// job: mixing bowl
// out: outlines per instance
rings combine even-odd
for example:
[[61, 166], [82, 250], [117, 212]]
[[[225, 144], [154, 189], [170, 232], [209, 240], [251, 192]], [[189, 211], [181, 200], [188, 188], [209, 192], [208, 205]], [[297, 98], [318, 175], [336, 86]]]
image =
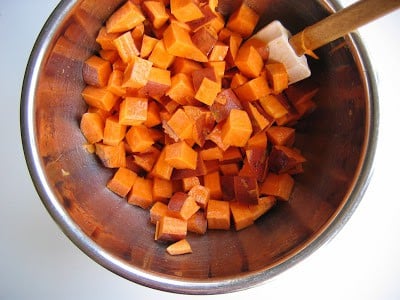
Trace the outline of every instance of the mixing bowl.
[[[129, 280], [152, 288], [179, 293], [200, 294], [224, 293], [244, 289], [261, 283], [288, 269], [311, 254], [335, 235], [350, 217], [365, 192], [371, 174], [377, 138], [378, 108], [374, 77], [365, 51], [359, 38], [356, 34], [338, 40], [318, 50], [319, 60], [309, 60], [312, 78], [321, 88], [315, 98], [317, 107], [312, 115], [298, 123], [296, 145], [307, 159], [303, 174], [296, 175], [296, 183], [290, 201], [280, 203], [253, 225], [239, 232], [211, 230], [204, 236], [191, 236], [192, 249], [197, 249], [191, 255], [171, 256], [166, 253], [164, 246], [153, 241], [154, 226], [150, 224], [148, 211], [130, 205], [104, 187], [114, 171], [105, 168], [84, 146], [86, 142], [79, 128], [80, 118], [87, 108], [80, 94], [85, 85], [82, 78], [82, 63], [98, 49], [95, 38], [100, 27], [112, 12], [122, 4], [122, 0], [66, 0], [59, 4], [44, 26], [35, 44], [26, 71], [21, 98], [21, 120], [22, 140], [28, 168], [38, 193], [49, 213], [64, 232], [84, 253], [109, 270]], [[311, 0], [249, 0], [248, 4], [262, 16], [258, 26], [262, 26], [278, 18], [293, 34], [341, 7], [335, 1]], [[240, 1], [220, 0], [219, 9], [224, 14], [228, 14], [239, 5]]]

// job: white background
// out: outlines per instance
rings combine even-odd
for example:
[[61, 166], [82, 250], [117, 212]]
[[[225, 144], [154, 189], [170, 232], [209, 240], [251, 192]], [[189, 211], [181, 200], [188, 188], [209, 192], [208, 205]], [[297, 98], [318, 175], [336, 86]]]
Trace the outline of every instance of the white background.
[[[28, 57], [40, 29], [59, 1], [53, 0], [1, 0], [0, 5], [0, 123], [0, 269], [0, 299], [184, 299], [201, 298], [197, 296], [175, 295], [146, 288], [121, 278], [98, 265], [73, 245], [53, 221], [45, 209], [35, 191], [26, 167], [20, 139], [19, 110], [21, 85]], [[386, 17], [363, 27], [359, 31], [365, 42], [378, 79], [380, 102], [380, 128], [374, 175], [365, 196], [351, 219], [334, 239], [298, 265], [260, 286], [244, 291], [226, 295], [210, 296], [211, 299], [304, 299], [400, 299], [400, 210], [399, 187], [400, 156], [398, 147], [400, 102], [399, 94], [400, 10]], [[345, 0], [342, 4], [347, 5], [353, 0]]]

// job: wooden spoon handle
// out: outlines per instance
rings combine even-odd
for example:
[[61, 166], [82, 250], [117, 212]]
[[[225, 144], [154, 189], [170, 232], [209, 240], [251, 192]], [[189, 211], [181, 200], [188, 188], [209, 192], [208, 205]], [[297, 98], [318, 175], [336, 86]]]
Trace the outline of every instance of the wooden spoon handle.
[[302, 31], [291, 37], [289, 41], [295, 51], [299, 56], [318, 48], [345, 35], [363, 25], [395, 10], [400, 7], [400, 0], [361, 0], [349, 6], [306, 28]]

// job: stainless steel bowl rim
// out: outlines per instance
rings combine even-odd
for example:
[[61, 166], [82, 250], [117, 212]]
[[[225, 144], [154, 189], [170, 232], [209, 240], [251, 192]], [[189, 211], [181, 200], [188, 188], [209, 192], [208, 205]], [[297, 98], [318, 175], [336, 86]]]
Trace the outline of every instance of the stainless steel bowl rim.
[[[320, 231], [321, 233], [286, 261], [280, 261], [270, 268], [261, 271], [239, 275], [234, 278], [199, 280], [182, 280], [145, 271], [127, 264], [106, 252], [88, 237], [82, 231], [72, 220], [60, 204], [47, 183], [45, 175], [41, 167], [41, 161], [35, 140], [34, 105], [38, 74], [42, 66], [46, 50], [55, 34], [55, 30], [68, 13], [79, 1], [75, 0], [63, 0], [56, 8], [50, 16], [39, 35], [31, 53], [26, 70], [22, 88], [20, 110], [20, 120], [22, 144], [28, 168], [35, 187], [44, 205], [54, 220], [73, 243], [77, 245], [83, 252], [105, 268], [127, 279], [145, 286], [169, 292], [189, 294], [213, 294], [226, 293], [241, 290], [255, 286], [265, 282], [298, 263], [306, 258], [331, 239], [342, 229], [354, 212], [366, 191], [373, 172], [373, 166], [378, 137], [378, 123], [379, 119], [378, 96], [375, 76], [369, 59], [360, 37], [355, 33], [346, 37], [354, 47], [353, 51], [360, 64], [365, 76], [365, 82], [369, 100], [366, 139], [362, 161], [358, 176], [353, 185], [352, 191], [348, 194], [343, 206]], [[328, 4], [334, 11], [342, 7], [333, 0]]]

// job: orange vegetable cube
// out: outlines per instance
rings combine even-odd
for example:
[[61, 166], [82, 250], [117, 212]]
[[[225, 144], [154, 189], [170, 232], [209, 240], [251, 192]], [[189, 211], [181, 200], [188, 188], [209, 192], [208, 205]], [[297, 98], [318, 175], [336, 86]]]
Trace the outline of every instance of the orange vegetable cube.
[[161, 124], [161, 120], [159, 112], [159, 108], [156, 102], [154, 101], [148, 101], [147, 116], [146, 120], [143, 124], [149, 128], [156, 126], [160, 124]]
[[264, 63], [262, 58], [258, 51], [254, 47], [250, 46], [246, 46], [245, 44], [241, 47], [240, 47], [234, 61], [236, 65], [239, 69], [241, 73], [250, 78], [254, 78], [259, 76], [264, 66]]
[[143, 36], [140, 52], [140, 55], [142, 58], [146, 58], [150, 55], [153, 50], [155, 46], [155, 45], [160, 41], [155, 38], [145, 34]]
[[115, 173], [113, 177], [111, 179], [107, 184], [107, 188], [108, 188], [119, 196], [124, 197], [126, 196], [132, 187], [137, 178], [137, 174], [134, 172], [126, 168], [120, 167]]
[[204, 15], [199, 7], [194, 0], [170, 0], [171, 13], [173, 14], [175, 18], [181, 22], [187, 22], [199, 19], [203, 17], [204, 17]]
[[235, 94], [243, 101], [254, 101], [266, 96], [270, 94], [272, 92], [271, 91], [266, 80], [264, 76], [260, 76], [258, 77], [253, 79], [246, 82], [242, 85], [234, 89]]
[[237, 231], [245, 228], [253, 224], [253, 215], [248, 205], [240, 203], [235, 201], [231, 201], [230, 204], [230, 209], [233, 219], [236, 232]]
[[152, 192], [152, 184], [153, 184], [151, 179], [146, 179], [141, 177], [137, 177], [128, 195], [128, 200], [127, 198], [128, 203], [133, 205], [138, 206], [144, 209], [147, 209], [151, 207], [153, 203]]
[[228, 201], [213, 200], [209, 200], [207, 208], [206, 215], [208, 225], [208, 229], [216, 229], [229, 230], [230, 228], [230, 206]]
[[168, 203], [168, 212], [171, 216], [179, 218], [185, 220], [187, 220], [201, 208], [196, 204], [196, 203], [193, 198], [186, 194], [187, 193], [180, 192], [176, 192], [171, 198]]
[[160, 68], [165, 69], [169, 68], [174, 61], [175, 57], [175, 56], [169, 53], [168, 52], [166, 48], [163, 40], [158, 40], [148, 58], [149, 61], [153, 63], [156, 67]]
[[187, 220], [187, 230], [198, 234], [205, 234], [207, 229], [207, 221], [205, 213], [203, 211], [199, 210]]
[[[166, 124], [167, 125], [169, 130], [166, 130], [166, 133], [172, 137], [175, 141], [187, 139], [192, 137], [193, 121], [187, 115], [184, 111], [183, 109], [179, 108], [171, 117]], [[163, 128], [166, 129], [166, 127]]]
[[280, 118], [286, 115], [288, 112], [287, 108], [283, 105], [275, 95], [270, 94], [264, 97], [260, 98], [260, 103], [264, 110], [271, 116], [276, 119]]
[[174, 61], [171, 66], [173, 74], [177, 74], [182, 73], [186, 74], [190, 76], [193, 72], [197, 70], [202, 69], [202, 65], [199, 63], [195, 61], [180, 57], [176, 57]]
[[168, 53], [172, 55], [186, 58], [201, 62], [207, 62], [208, 60], [207, 56], [199, 49], [194, 45], [191, 39], [189, 32], [180, 26], [175, 23], [171, 23], [168, 27], [164, 32], [164, 36], [163, 38], [165, 47]]
[[270, 63], [266, 65], [265, 64], [265, 68], [268, 81], [270, 84], [275, 94], [279, 94], [280, 93], [287, 88], [288, 88], [288, 74], [284, 65], [285, 64], [279, 63]]
[[191, 37], [193, 44], [199, 49], [207, 56], [208, 56], [211, 51], [216, 43], [218, 39], [218, 35], [212, 27], [201, 27], [200, 29], [193, 33]]
[[192, 253], [192, 251], [191, 247], [189, 243], [186, 239], [182, 239], [170, 245], [166, 248], [166, 251], [171, 255], [180, 255], [185, 254]]
[[156, 224], [157, 222], [161, 220], [161, 218], [167, 215], [168, 215], [168, 207], [165, 203], [161, 202], [155, 202], [153, 206], [151, 207], [150, 212], [150, 221], [152, 224]]
[[168, 13], [166, 11], [165, 7], [163, 3], [158, 1], [144, 1], [142, 5], [144, 10], [153, 26], [156, 30], [160, 28], [168, 21], [169, 17]]
[[99, 142], [103, 139], [104, 126], [104, 122], [102, 117], [97, 113], [93, 112], [88, 112], [83, 114], [81, 120], [80, 124], [80, 128], [88, 143], [93, 144]]
[[239, 73], [235, 73], [232, 78], [230, 86], [233, 89], [235, 89], [247, 82], [248, 80], [245, 76]]
[[271, 122], [267, 117], [260, 106], [249, 102], [248, 102], [244, 105], [246, 110], [247, 111], [252, 122], [254, 132], [258, 132], [263, 130], [268, 126], [272, 123]]
[[282, 200], [288, 201], [290, 197], [294, 184], [294, 180], [289, 174], [285, 173], [281, 174], [277, 174], [270, 172], [265, 179], [261, 186], [260, 193], [264, 195], [271, 195], [276, 197]]
[[108, 61], [112, 64], [118, 60], [120, 58], [117, 50], [110, 50], [100, 49], [99, 52], [100, 57]]
[[145, 18], [141, 11], [139, 7], [134, 4], [130, 1], [126, 1], [124, 5], [123, 5], [111, 15], [108, 19], [106, 23], [106, 28], [108, 33], [113, 33], [124, 32], [132, 29], [136, 26], [143, 22]]
[[172, 196], [173, 192], [173, 188], [172, 181], [163, 179], [161, 178], [155, 177], [153, 180], [153, 197], [154, 201], [156, 201], [167, 202]]
[[114, 106], [117, 102], [119, 98], [105, 88], [98, 88], [93, 86], [87, 85], [82, 92], [82, 96], [85, 102], [90, 106], [105, 110], [106, 111], [110, 111]]
[[139, 55], [139, 51], [136, 46], [132, 36], [130, 32], [127, 32], [114, 39], [114, 44], [122, 61], [127, 64], [131, 62]]
[[200, 185], [195, 185], [189, 190], [188, 195], [193, 198], [198, 205], [203, 209], [205, 209], [210, 198], [210, 192], [209, 188], [199, 184]]
[[182, 105], [186, 105], [190, 103], [194, 97], [194, 95], [195, 95], [193, 86], [192, 81], [189, 75], [183, 73], [179, 73], [177, 74], [171, 78], [171, 86], [167, 92], [166, 93], [167, 97], [168, 96], [176, 102]]
[[[150, 146], [143, 152], [137, 152], [133, 154], [134, 162], [136, 165], [140, 167], [147, 172], [151, 171], [161, 152], [161, 151], [156, 148], [152, 146]], [[128, 146], [130, 148], [129, 143]], [[128, 149], [131, 150], [132, 152], [132, 149]]]
[[223, 143], [228, 145], [240, 147], [244, 147], [246, 144], [252, 133], [252, 127], [251, 122], [248, 115], [244, 110], [232, 109], [230, 112], [229, 116], [226, 121], [223, 125], [221, 135]]
[[252, 34], [254, 29], [257, 24], [259, 19], [259, 15], [245, 3], [243, 2], [239, 8], [231, 14], [227, 22], [227, 28], [231, 30], [240, 34], [243, 38], [247, 38]]
[[110, 62], [96, 55], [93, 55], [87, 59], [84, 63], [82, 71], [83, 79], [88, 85], [92, 85], [98, 87], [105, 87], [107, 84], [112, 70]]
[[153, 63], [150, 61], [136, 56], [133, 62], [129, 63], [124, 73], [123, 87], [126, 87], [134, 89], [138, 89], [145, 86], [147, 83], [149, 78]]
[[95, 146], [96, 155], [97, 155], [105, 167], [109, 168], [113, 168], [126, 167], [126, 159], [124, 143], [122, 142], [115, 146], [108, 145], [101, 143], [96, 143]]
[[127, 97], [120, 103], [119, 122], [121, 124], [134, 126], [139, 125], [143, 123], [147, 120], [148, 100], [147, 98], [137, 97]]
[[187, 221], [181, 219], [168, 216], [164, 216], [157, 222], [155, 236], [155, 240], [168, 241], [175, 241], [180, 240], [186, 237], [187, 233]]
[[254, 221], [260, 217], [273, 207], [276, 203], [276, 198], [273, 196], [268, 196], [264, 197], [260, 197], [258, 203], [258, 204], [253, 205], [249, 205], [249, 208], [252, 215]]
[[222, 191], [221, 186], [220, 175], [218, 171], [215, 171], [204, 175], [204, 185], [210, 192], [210, 198], [215, 199], [222, 199]]
[[116, 38], [121, 34], [119, 33], [108, 33], [105, 26], [104, 26], [102, 27], [101, 27], [98, 34], [96, 38], [96, 42], [100, 45], [102, 49], [107, 50], [116, 50], [116, 48], [114, 42], [115, 38]]
[[107, 90], [114, 94], [115, 95], [120, 96], [124, 96], [126, 93], [126, 89], [122, 87], [122, 84], [124, 75], [123, 71], [115, 69], [115, 70], [112, 71], [109, 77], [108, 85], [107, 86]]
[[215, 160], [222, 160], [223, 158], [223, 150], [216, 146], [217, 147], [213, 147], [205, 149], [200, 150], [200, 155], [204, 161]]
[[209, 61], [224, 61], [229, 49], [229, 46], [219, 41], [218, 40], [212, 49], [209, 55]]
[[207, 105], [212, 105], [217, 95], [221, 90], [221, 86], [220, 84], [205, 77], [204, 77], [194, 97], [194, 98], [203, 103]]
[[188, 191], [195, 186], [200, 185], [200, 181], [198, 177], [196, 176], [190, 176], [192, 177], [187, 177], [182, 179], [182, 184], [183, 190], [187, 192]]
[[154, 141], [147, 127], [143, 125], [136, 125], [138, 126], [133, 126], [127, 131], [126, 136], [126, 140], [132, 152], [143, 152], [149, 149], [154, 143]]
[[165, 156], [166, 152], [164, 148], [161, 152], [156, 162], [153, 167], [152, 171], [150, 173], [151, 176], [163, 179], [168, 180], [171, 178], [173, 167], [168, 164], [165, 160]]
[[292, 146], [294, 142], [295, 136], [295, 129], [293, 128], [281, 126], [273, 126], [269, 128], [268, 128], [266, 132], [270, 141], [275, 145], [277, 145]]
[[194, 150], [184, 141], [181, 141], [176, 143], [165, 146], [166, 152], [165, 156], [165, 160], [168, 164], [177, 169], [192, 169], [192, 170], [196, 169], [197, 161], [197, 157], [198, 153]]
[[149, 74], [148, 80], [146, 85], [138, 91], [139, 95], [144, 95], [142, 96], [149, 97], [158, 98], [164, 96], [166, 91], [171, 87], [171, 81], [170, 72], [171, 71], [155, 67], [152, 67]]
[[104, 132], [103, 137], [103, 143], [109, 145], [115, 146], [117, 145], [124, 139], [127, 127], [124, 125], [119, 123], [118, 118], [118, 117], [113, 115], [113, 116], [108, 117], [105, 122]]

